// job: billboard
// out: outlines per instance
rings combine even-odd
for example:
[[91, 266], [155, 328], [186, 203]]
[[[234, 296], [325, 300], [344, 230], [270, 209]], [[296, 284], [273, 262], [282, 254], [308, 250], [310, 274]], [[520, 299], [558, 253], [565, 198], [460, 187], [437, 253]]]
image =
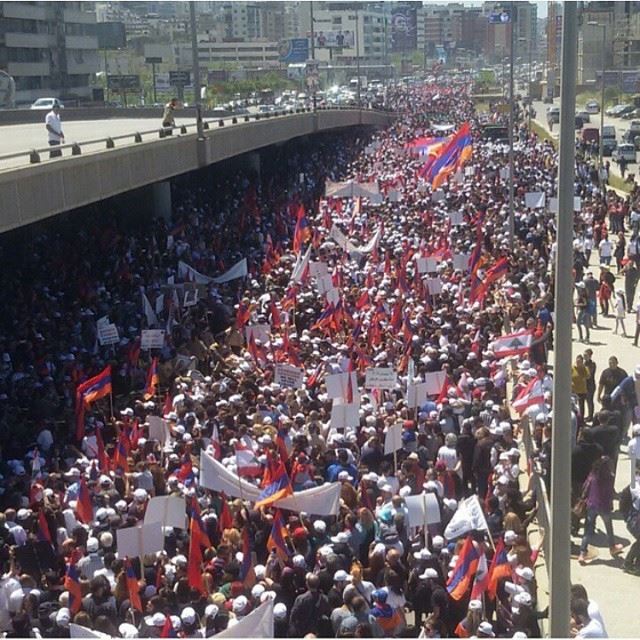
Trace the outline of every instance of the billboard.
[[509, 10], [505, 9], [500, 10], [502, 11], [494, 11], [488, 15], [488, 20], [490, 24], [507, 24], [511, 22], [511, 18]]
[[399, 6], [393, 6], [391, 13], [391, 48], [393, 53], [402, 53], [417, 50], [417, 10], [415, 7]]
[[191, 81], [191, 76], [190, 71], [186, 70], [179, 70], [175, 71], [169, 71], [169, 81], [171, 86], [178, 87], [184, 87], [189, 85]]
[[635, 94], [636, 93], [640, 93], [640, 72], [630, 71], [632, 72], [622, 72], [622, 91], [625, 93]]
[[280, 61], [284, 63], [290, 64], [306, 62], [309, 57], [309, 40], [306, 38], [292, 38], [283, 41], [280, 46], [279, 53]]
[[350, 48], [355, 48], [355, 32], [352, 30], [337, 30], [333, 31], [315, 31], [315, 44], [316, 48], [341, 48], [345, 47]]
[[99, 22], [94, 25], [98, 41], [98, 49], [103, 50], [113, 50], [126, 48], [126, 37], [125, 26], [123, 22]]

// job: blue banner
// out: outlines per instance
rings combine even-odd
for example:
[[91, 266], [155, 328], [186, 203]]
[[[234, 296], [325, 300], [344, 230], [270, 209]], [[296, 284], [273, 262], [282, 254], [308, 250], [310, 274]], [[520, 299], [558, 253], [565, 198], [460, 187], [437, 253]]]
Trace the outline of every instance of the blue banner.
[[309, 42], [307, 38], [294, 38], [283, 41], [281, 44], [279, 53], [281, 62], [290, 64], [306, 62], [309, 58]]

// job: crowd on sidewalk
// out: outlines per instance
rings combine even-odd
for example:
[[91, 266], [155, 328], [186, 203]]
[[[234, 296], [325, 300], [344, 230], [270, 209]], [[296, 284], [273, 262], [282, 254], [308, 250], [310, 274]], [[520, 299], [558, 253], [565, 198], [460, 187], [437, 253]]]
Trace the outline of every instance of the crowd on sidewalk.
[[[0, 417], [2, 443], [0, 537], [0, 629], [10, 637], [68, 637], [79, 632], [125, 637], [240, 637], [249, 628], [282, 637], [540, 637], [536, 573], [540, 551], [529, 536], [539, 497], [530, 490], [520, 437], [530, 428], [549, 481], [552, 379], [546, 363], [553, 328], [554, 189], [557, 156], [551, 144], [523, 134], [515, 147], [516, 234], [508, 235], [508, 153], [505, 145], [487, 140], [463, 79], [391, 88], [387, 99], [400, 115], [386, 130], [333, 134], [263, 152], [260, 172], [236, 168], [175, 183], [173, 221], [133, 221], [103, 212], [48, 223], [25, 249], [8, 240], [1, 244]], [[574, 494], [585, 501], [585, 553], [598, 515], [610, 526], [617, 447], [611, 446], [611, 424], [623, 438], [632, 421], [639, 368], [632, 375], [602, 372], [596, 392], [603, 409], [595, 414], [596, 372], [587, 350], [575, 367]], [[602, 191], [585, 163], [578, 163], [575, 253], [577, 324], [588, 342], [609, 270], [597, 280], [588, 271], [589, 253], [597, 246], [606, 268], [606, 236], [637, 223], [634, 202]], [[572, 632], [578, 637], [607, 637], [601, 614], [582, 586], [572, 590]], [[632, 240], [624, 246], [621, 269], [638, 269]], [[165, 332], [156, 348], [142, 347], [142, 331]], [[630, 521], [640, 509], [633, 483], [626, 504]], [[167, 515], [176, 499], [183, 506], [182, 524]], [[625, 310], [633, 305], [636, 278], [631, 289], [621, 293]], [[160, 498], [166, 510], [150, 519], [150, 504]], [[612, 555], [623, 550], [611, 539]]]

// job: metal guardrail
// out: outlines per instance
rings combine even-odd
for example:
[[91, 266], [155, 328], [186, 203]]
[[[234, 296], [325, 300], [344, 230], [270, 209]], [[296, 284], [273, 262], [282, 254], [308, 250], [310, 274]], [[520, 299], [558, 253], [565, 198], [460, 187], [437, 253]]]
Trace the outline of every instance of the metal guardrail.
[[[194, 134], [197, 130], [197, 122], [170, 127], [163, 127], [91, 140], [75, 141], [67, 144], [43, 147], [29, 150], [0, 155], [0, 162], [29, 157], [29, 164], [37, 164], [43, 161], [54, 161], [64, 157], [81, 155], [83, 147], [103, 145], [106, 150], [115, 148], [117, 141], [128, 140], [132, 139], [134, 144], [142, 143], [145, 136], [155, 136], [159, 139], [167, 138], [172, 139], [174, 131], [181, 135], [187, 135], [191, 129]], [[262, 113], [235, 115], [217, 119], [203, 120], [203, 127], [205, 131], [226, 126], [228, 121], [232, 125], [273, 118], [278, 118], [298, 115], [304, 113], [314, 113], [324, 111], [370, 111], [378, 113], [390, 114], [394, 113], [386, 110], [359, 107], [355, 106], [329, 106], [325, 107], [317, 107], [315, 112], [311, 107]], [[64, 151], [71, 151], [65, 156]], [[52, 152], [60, 155], [51, 156]]]
[[542, 545], [545, 561], [545, 567], [548, 575], [549, 568], [547, 560], [550, 556], [550, 509], [548, 495], [541, 467], [535, 456], [537, 450], [531, 432], [531, 427], [530, 420], [525, 416], [521, 421], [521, 430], [527, 464], [527, 468], [530, 472], [529, 481], [529, 485], [535, 496], [537, 506], [536, 517], [539, 528], [543, 529], [545, 534], [543, 538]]

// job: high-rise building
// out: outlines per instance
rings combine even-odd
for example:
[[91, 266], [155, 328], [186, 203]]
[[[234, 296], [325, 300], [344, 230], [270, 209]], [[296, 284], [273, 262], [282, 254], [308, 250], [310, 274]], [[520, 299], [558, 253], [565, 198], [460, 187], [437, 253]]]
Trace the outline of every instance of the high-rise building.
[[272, 1], [252, 2], [234, 2], [226, 2], [223, 7], [226, 27], [226, 37], [247, 41], [253, 39], [263, 39], [271, 41], [279, 41], [284, 38], [285, 26], [285, 18], [284, 3]]
[[0, 67], [14, 77], [16, 85], [16, 103], [28, 103], [40, 97], [58, 97], [62, 99], [91, 98], [90, 78], [99, 68], [98, 42], [95, 33], [96, 14], [89, 2], [39, 2], [0, 2]]

